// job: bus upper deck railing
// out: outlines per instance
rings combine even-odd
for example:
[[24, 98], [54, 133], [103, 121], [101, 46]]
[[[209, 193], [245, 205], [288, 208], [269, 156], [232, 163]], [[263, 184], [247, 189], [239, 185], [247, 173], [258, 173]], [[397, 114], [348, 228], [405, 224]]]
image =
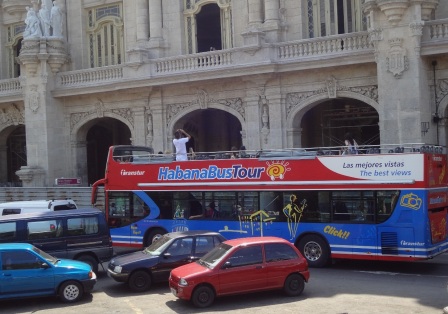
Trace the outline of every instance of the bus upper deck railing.
[[[262, 160], [285, 159], [313, 159], [319, 156], [335, 156], [344, 155], [344, 146], [333, 146], [331, 147], [293, 148], [277, 149], [253, 150], [236, 150], [228, 151], [206, 152], [189, 153], [188, 158], [193, 161], [198, 160], [218, 160], [248, 158], [254, 158]], [[446, 154], [446, 148], [438, 145], [430, 145], [419, 143], [414, 143], [410, 144], [402, 144], [370, 145], [358, 146], [358, 155], [398, 154], [420, 154], [424, 153], [435, 154]], [[163, 153], [154, 154], [152, 149], [148, 147], [138, 146], [124, 146], [115, 146], [113, 152], [113, 159], [119, 162], [140, 163], [167, 163], [175, 161], [175, 154], [169, 153], [161, 154]]]

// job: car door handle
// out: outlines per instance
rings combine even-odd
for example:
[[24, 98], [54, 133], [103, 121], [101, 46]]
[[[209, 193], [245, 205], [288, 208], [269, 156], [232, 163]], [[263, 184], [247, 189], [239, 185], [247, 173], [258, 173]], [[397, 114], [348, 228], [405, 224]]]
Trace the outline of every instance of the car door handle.
[[2, 275], [6, 277], [12, 277], [11, 273], [3, 273]]
[[264, 267], [262, 266], [256, 266], [256, 269], [262, 269]]

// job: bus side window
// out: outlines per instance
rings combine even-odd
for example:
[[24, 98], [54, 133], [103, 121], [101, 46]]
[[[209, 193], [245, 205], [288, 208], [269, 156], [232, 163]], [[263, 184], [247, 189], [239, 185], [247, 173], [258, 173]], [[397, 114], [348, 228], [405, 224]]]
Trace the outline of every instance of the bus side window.
[[8, 222], [4, 223], [1, 223], [0, 226], [0, 242], [8, 242], [12, 240], [15, 240], [17, 232], [16, 228], [16, 222]]
[[350, 215], [347, 208], [345, 203], [340, 201], [339, 201], [334, 204], [334, 220], [337, 220], [346, 221], [350, 220]]

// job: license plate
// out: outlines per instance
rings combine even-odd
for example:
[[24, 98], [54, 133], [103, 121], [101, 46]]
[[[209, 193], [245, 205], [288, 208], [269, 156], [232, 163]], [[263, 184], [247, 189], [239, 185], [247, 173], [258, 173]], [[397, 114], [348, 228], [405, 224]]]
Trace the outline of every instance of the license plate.
[[171, 291], [174, 296], [177, 296], [177, 292], [176, 289], [172, 288], [171, 287]]

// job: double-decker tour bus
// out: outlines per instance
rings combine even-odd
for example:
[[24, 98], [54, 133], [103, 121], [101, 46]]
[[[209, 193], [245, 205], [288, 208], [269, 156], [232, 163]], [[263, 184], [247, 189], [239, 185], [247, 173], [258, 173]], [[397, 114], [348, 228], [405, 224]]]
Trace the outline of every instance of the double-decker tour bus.
[[150, 148], [135, 146], [110, 146], [104, 179], [97, 181], [92, 188], [92, 204], [96, 199], [99, 185], [104, 185], [106, 215], [111, 229], [112, 241], [115, 246], [140, 248], [149, 244], [164, 233], [182, 230], [210, 230], [219, 232], [229, 239], [252, 236], [276, 236], [284, 238], [295, 244], [313, 267], [325, 266], [332, 258], [394, 261], [410, 261], [431, 258], [448, 250], [447, 233], [448, 202], [447, 197], [447, 157], [442, 147], [406, 145], [392, 150], [382, 147], [370, 148], [357, 155], [341, 155], [331, 149], [289, 149], [254, 153], [246, 152], [239, 158], [229, 157], [236, 152], [197, 154], [195, 160], [174, 161], [172, 155], [153, 155]]

